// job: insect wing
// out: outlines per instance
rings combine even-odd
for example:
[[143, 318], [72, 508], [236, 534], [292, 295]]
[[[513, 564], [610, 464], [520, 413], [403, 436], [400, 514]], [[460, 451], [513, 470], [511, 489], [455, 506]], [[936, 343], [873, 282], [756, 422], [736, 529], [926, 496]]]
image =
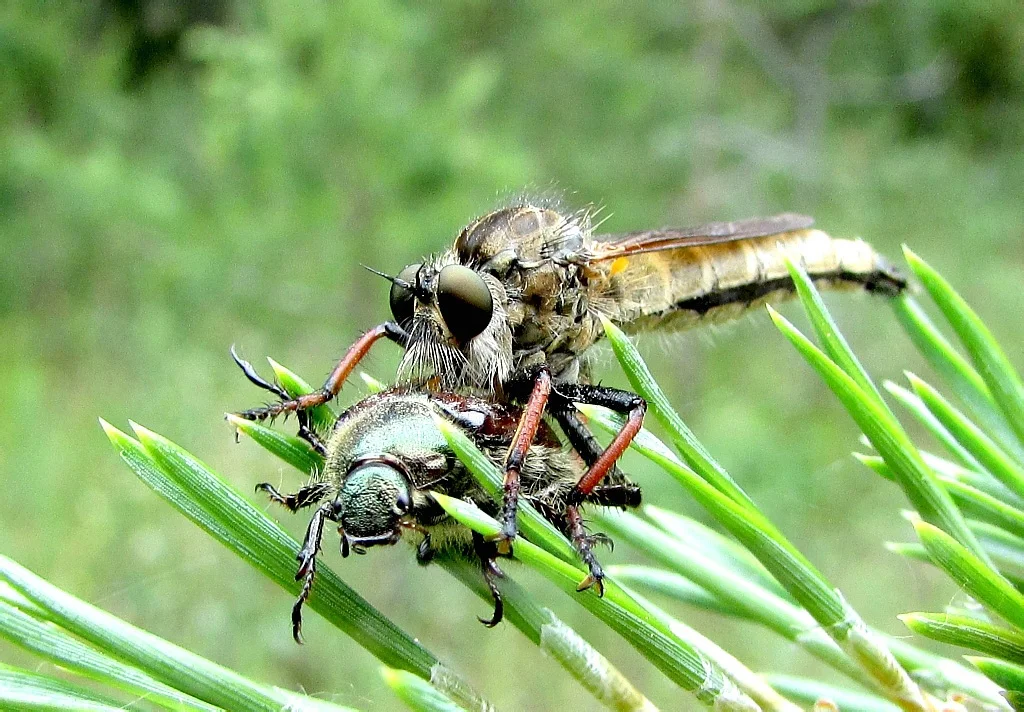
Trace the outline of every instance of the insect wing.
[[768, 236], [806, 229], [813, 225], [813, 218], [795, 213], [785, 213], [776, 216], [728, 222], [716, 222], [690, 228], [668, 229], [594, 236], [594, 241], [589, 247], [588, 261], [598, 261], [645, 253], [715, 244]]

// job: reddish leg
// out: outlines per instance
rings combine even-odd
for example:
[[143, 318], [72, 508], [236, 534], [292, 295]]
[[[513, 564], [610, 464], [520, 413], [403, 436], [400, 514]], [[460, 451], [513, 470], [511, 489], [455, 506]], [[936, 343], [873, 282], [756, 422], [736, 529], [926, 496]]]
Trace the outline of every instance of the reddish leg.
[[[579, 505], [614, 467], [642, 426], [647, 406], [643, 398], [630, 392], [612, 388], [582, 384], [565, 384], [559, 383], [551, 397], [553, 413], [565, 430], [573, 445], [590, 467], [575, 486], [569, 497], [569, 503]], [[626, 422], [607, 447], [602, 451], [574, 412], [570, 411], [574, 402], [598, 405], [627, 415]]]
[[520, 487], [520, 475], [525, 458], [538, 430], [551, 392], [552, 382], [550, 373], [546, 367], [541, 367], [533, 378], [533, 387], [506, 457], [503, 489], [502, 530], [496, 538], [497, 547], [500, 554], [507, 555], [511, 552], [511, 544], [518, 532], [516, 517]]
[[633, 405], [628, 413], [626, 423], [576, 485], [570, 495], [570, 500], [579, 503], [589, 495], [611, 469], [626, 450], [641, 428], [646, 410], [646, 404], [641, 397], [636, 397]]
[[242, 418], [259, 421], [276, 417], [284, 413], [302, 411], [322, 405], [335, 397], [350, 374], [375, 343], [382, 338], [387, 338], [403, 346], [407, 343], [408, 335], [395, 322], [385, 322], [367, 332], [356, 341], [334, 368], [324, 384], [320, 389], [296, 398], [283, 400], [264, 407], [247, 410], [238, 414]]
[[589, 570], [589, 575], [577, 586], [577, 591], [583, 591], [595, 586], [599, 597], [603, 597], [604, 589], [603, 580], [604, 576], [603, 571], [593, 552], [593, 544], [599, 540], [598, 535], [592, 536], [587, 534], [578, 506], [570, 504], [565, 508], [565, 517], [568, 527], [568, 532], [571, 540]]
[[[603, 570], [591, 550], [596, 538], [587, 534], [578, 507], [594, 494], [595, 490], [609, 473], [641, 428], [646, 411], [646, 402], [640, 397], [627, 391], [583, 384], [559, 384], [551, 400], [559, 402], [552, 409], [573, 445], [589, 465], [588, 470], [573, 487], [567, 498], [565, 515], [571, 540], [589, 569], [589, 575], [580, 583], [578, 591], [596, 586], [599, 595], [603, 595]], [[580, 402], [604, 406], [627, 415], [626, 422], [603, 452], [575, 413], [571, 402]]]

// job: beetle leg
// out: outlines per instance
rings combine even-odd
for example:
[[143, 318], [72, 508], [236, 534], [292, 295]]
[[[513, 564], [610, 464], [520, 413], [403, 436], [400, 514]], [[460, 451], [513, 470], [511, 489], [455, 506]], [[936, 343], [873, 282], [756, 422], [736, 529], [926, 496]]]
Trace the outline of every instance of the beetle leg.
[[302, 585], [298, 598], [293, 606], [291, 615], [293, 631], [293, 637], [297, 643], [302, 644], [301, 629], [302, 621], [301, 608], [310, 595], [316, 572], [316, 556], [320, 548], [324, 521], [328, 519], [334, 519], [333, 502], [327, 502], [319, 507], [314, 514], [307, 529], [303, 544], [296, 557], [299, 562], [299, 567], [295, 576], [296, 581], [302, 580]]
[[495, 627], [503, 618], [503, 599], [494, 579], [503, 577], [503, 573], [496, 563], [497, 548], [494, 542], [487, 541], [479, 533], [473, 532], [473, 539], [474, 549], [480, 561], [485, 582], [491, 594], [494, 605], [493, 613], [490, 619], [478, 618], [486, 627]]
[[257, 485], [254, 491], [261, 491], [266, 493], [271, 501], [285, 507], [293, 512], [312, 505], [323, 499], [331, 488], [331, 484], [324, 482], [312, 483], [301, 488], [293, 494], [282, 495], [271, 483], [264, 482]]
[[352, 371], [379, 339], [386, 338], [405, 347], [408, 340], [408, 334], [394, 322], [384, 322], [361, 336], [350, 348], [334, 368], [322, 387], [310, 393], [293, 398], [284, 398], [280, 401], [264, 407], [250, 409], [236, 414], [241, 417], [250, 420], [260, 421], [293, 412], [299, 412], [322, 405], [335, 397]]
[[402, 527], [416, 531], [422, 534], [423, 538], [417, 546], [416, 561], [422, 566], [428, 565], [434, 558], [436, 551], [432, 546], [430, 531], [425, 527], [416, 522], [412, 521], [410, 522], [402, 522]]
[[501, 519], [502, 529], [495, 539], [498, 552], [503, 555], [511, 554], [512, 543], [518, 532], [516, 518], [520, 488], [520, 475], [526, 456], [539, 428], [552, 389], [552, 379], [547, 366], [542, 365], [532, 373], [532, 389], [505, 459]]
[[431, 540], [429, 534], [426, 534], [418, 546], [416, 557], [417, 563], [423, 566], [428, 565], [433, 559], [437, 551], [431, 546]]

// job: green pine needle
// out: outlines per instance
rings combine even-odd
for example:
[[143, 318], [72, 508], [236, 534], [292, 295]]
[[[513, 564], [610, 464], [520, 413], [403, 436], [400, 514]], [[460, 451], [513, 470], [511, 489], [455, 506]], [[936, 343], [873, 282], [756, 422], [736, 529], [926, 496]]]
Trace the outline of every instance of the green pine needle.
[[977, 314], [943, 277], [911, 250], [905, 247], [904, 251], [907, 262], [954, 330], [1016, 435], [1019, 442], [1024, 439], [1024, 383], [991, 332]]
[[904, 614], [899, 617], [909, 629], [936, 641], [967, 648], [987, 656], [998, 657], [1017, 664], [1024, 664], [1024, 634], [1008, 628], [997, 626], [977, 618], [946, 613], [917, 613]]

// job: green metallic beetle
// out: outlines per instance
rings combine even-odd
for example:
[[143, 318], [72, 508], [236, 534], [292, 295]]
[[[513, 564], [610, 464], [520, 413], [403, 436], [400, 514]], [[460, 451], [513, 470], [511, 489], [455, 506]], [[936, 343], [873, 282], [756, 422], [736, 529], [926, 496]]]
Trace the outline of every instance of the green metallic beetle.
[[[477, 558], [494, 601], [493, 615], [482, 623], [494, 627], [503, 617], [502, 599], [493, 578], [502, 575], [495, 562], [498, 547], [449, 518], [430, 493], [434, 491], [470, 501], [495, 516], [501, 508], [479, 485], [451, 449], [433, 421], [437, 414], [458, 425], [498, 467], [502, 466], [523, 412], [516, 406], [466, 395], [395, 388], [367, 397], [339, 415], [324, 443], [309, 427], [307, 419], [300, 419], [300, 432], [325, 459], [324, 469], [294, 494], [282, 494], [267, 482], [256, 486], [275, 502], [293, 511], [316, 505], [299, 554], [296, 578], [304, 583], [292, 612], [293, 636], [300, 642], [301, 610], [311, 591], [315, 575], [316, 559], [326, 522], [335, 522], [340, 535], [342, 555], [365, 553], [368, 547], [394, 544], [407, 537], [417, 546], [417, 560], [426, 565], [439, 549]], [[564, 503], [587, 465], [576, 449], [564, 445], [547, 423], [543, 421], [523, 463], [520, 494], [557, 528], [568, 535], [573, 529]], [[585, 503], [622, 508], [640, 505], [641, 489], [617, 473], [589, 494]], [[232, 354], [251, 382], [277, 394], [282, 388], [259, 377], [250, 364]], [[600, 451], [594, 441], [588, 451]], [[601, 539], [602, 535], [591, 535], [591, 542]]]

